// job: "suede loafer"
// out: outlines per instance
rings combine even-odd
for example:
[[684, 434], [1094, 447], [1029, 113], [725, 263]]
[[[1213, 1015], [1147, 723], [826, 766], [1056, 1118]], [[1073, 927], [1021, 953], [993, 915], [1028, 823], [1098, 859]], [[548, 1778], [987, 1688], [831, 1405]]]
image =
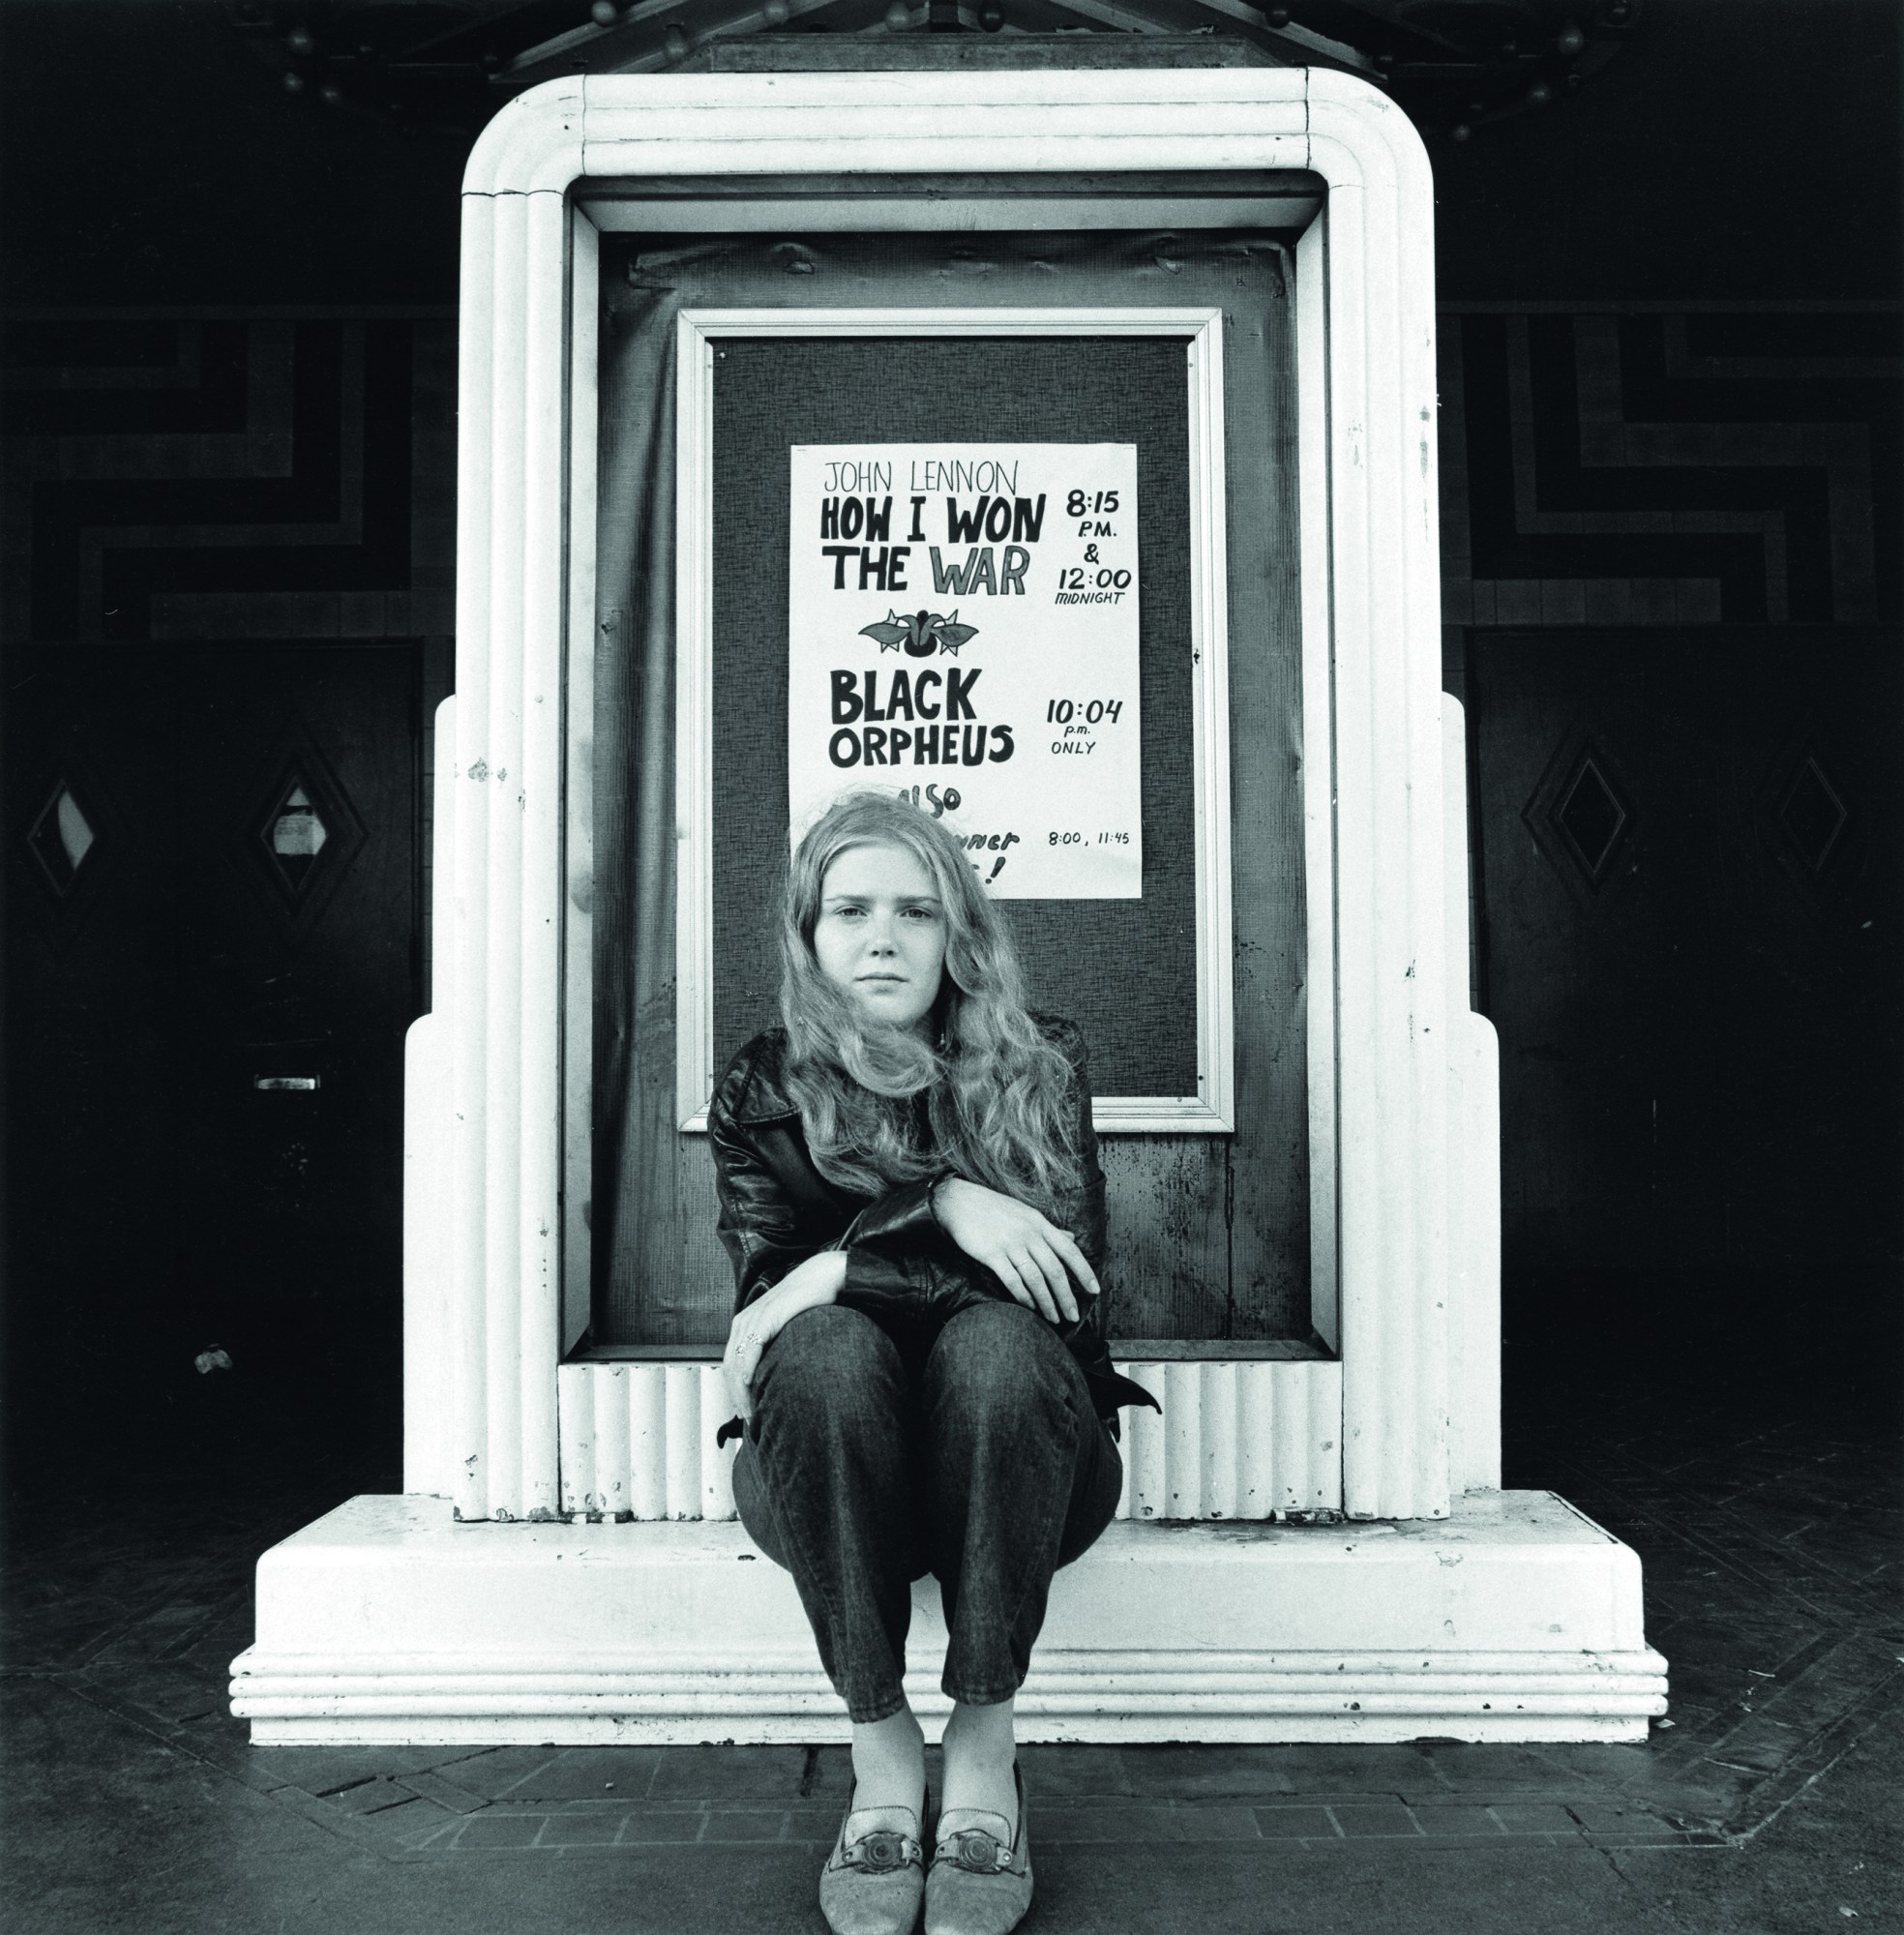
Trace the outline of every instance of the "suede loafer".
[[[853, 1811], [849, 1805], [833, 1851], [819, 1878], [819, 1906], [833, 1935], [913, 1935], [925, 1890], [921, 1815], [898, 1806]], [[911, 1822], [911, 1832], [885, 1825], [896, 1816]]]
[[[1014, 1762], [1014, 1777], [1018, 1805], [1017, 1827], [1007, 1842], [1008, 1824], [1000, 1816], [970, 1809], [975, 1825], [938, 1833], [925, 1888], [925, 1935], [1008, 1935], [1029, 1910], [1033, 1887], [1022, 1773]], [[997, 1834], [984, 1824], [997, 1822]]]

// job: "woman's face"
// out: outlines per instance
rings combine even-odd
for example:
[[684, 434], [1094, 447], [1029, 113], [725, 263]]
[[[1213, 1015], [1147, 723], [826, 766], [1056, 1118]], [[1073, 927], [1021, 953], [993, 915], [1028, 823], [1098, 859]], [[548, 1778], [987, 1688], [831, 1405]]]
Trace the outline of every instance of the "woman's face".
[[850, 847], [833, 858], [822, 879], [813, 948], [822, 973], [852, 1001], [866, 1019], [900, 1027], [920, 1026], [932, 1008], [940, 988], [946, 943], [946, 913], [934, 879], [924, 863], [905, 848], [880, 843]]

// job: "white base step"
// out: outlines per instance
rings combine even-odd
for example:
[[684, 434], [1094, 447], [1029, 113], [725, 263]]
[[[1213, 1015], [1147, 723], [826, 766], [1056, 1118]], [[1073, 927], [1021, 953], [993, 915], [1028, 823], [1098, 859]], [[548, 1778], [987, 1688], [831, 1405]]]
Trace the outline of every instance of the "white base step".
[[[1031, 1674], [1018, 1699], [1022, 1741], [1225, 1742], [1639, 1740], [1666, 1706], [1666, 1661], [1645, 1644], [1639, 1557], [1549, 1492], [1469, 1493], [1447, 1520], [1295, 1527], [1249, 1522], [1115, 1522], [1086, 1557], [1056, 1576]], [[848, 1739], [846, 1713], [824, 1678], [789, 1575], [760, 1557], [738, 1523], [454, 1524], [446, 1499], [359, 1496], [269, 1551], [258, 1562], [256, 1643], [233, 1662], [232, 1704], [259, 1742], [399, 1743], [823, 1742]], [[932, 1736], [948, 1708], [937, 1685], [946, 1637], [935, 1582], [915, 1586], [907, 1694]]]

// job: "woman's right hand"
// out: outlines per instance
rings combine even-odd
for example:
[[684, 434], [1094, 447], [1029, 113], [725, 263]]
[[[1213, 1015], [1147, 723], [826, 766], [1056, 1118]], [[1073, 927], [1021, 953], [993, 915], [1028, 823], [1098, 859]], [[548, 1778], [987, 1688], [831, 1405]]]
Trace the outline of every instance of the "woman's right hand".
[[1054, 1225], [1036, 1209], [1009, 1196], [955, 1176], [939, 1183], [933, 1193], [933, 1208], [941, 1227], [963, 1252], [997, 1274], [1014, 1299], [1056, 1325], [1076, 1323], [1080, 1312], [1072, 1279], [1091, 1297], [1100, 1294], [1095, 1275], [1071, 1234]]
[[730, 1402], [743, 1420], [751, 1420], [754, 1406], [752, 1386], [764, 1349], [791, 1318], [804, 1310], [836, 1300], [845, 1282], [847, 1259], [844, 1251], [823, 1251], [804, 1261], [774, 1286], [735, 1315], [723, 1357], [722, 1372]]

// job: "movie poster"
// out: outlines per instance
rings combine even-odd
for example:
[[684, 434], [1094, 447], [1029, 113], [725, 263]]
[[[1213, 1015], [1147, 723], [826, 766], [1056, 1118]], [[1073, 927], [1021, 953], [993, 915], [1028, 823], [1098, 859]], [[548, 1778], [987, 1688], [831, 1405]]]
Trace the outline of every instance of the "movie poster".
[[789, 815], [794, 839], [843, 788], [889, 785], [951, 825], [991, 892], [1008, 900], [1141, 897], [1138, 514], [1134, 444], [920, 444], [793, 447], [789, 575]]

